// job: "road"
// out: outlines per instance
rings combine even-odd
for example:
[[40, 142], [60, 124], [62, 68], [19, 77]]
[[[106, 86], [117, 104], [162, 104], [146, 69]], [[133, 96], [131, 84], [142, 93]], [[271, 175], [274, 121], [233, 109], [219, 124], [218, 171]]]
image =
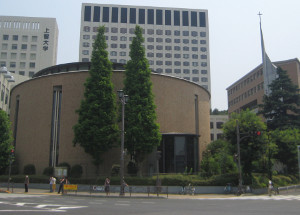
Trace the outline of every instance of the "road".
[[219, 214], [226, 215], [251, 215], [255, 214], [264, 215], [290, 215], [299, 214], [300, 195], [281, 195], [272, 197], [264, 196], [223, 197], [219, 198], [203, 198], [183, 199], [129, 198], [99, 198], [91, 197], [69, 196], [32, 195], [24, 194], [6, 194], [0, 193], [0, 215], [5, 214], [9, 215], [18, 214], [26, 215], [33, 214], [61, 214], [84, 215], [91, 215], [95, 214], [112, 215], [120, 214], [125, 215], [176, 215], [215, 215]]

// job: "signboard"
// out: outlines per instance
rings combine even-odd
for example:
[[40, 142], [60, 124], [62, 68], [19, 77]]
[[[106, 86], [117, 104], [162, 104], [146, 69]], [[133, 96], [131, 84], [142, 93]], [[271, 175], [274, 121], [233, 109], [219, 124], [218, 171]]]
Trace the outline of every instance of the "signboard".
[[77, 191], [78, 189], [78, 185], [70, 184], [64, 184], [64, 190], [70, 190]]
[[67, 167], [54, 167], [54, 176], [60, 178], [64, 177], [62, 176], [67, 176]]

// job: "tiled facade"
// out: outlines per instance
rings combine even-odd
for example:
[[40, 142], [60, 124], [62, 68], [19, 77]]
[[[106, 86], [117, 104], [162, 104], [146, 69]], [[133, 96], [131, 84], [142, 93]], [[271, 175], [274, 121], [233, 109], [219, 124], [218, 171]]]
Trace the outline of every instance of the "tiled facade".
[[137, 6], [130, 6], [93, 4], [83, 3], [82, 8], [80, 35], [79, 62], [86, 62], [90, 61], [93, 41], [96, 35], [98, 27], [104, 25], [106, 28], [106, 38], [108, 46], [109, 58], [112, 62], [125, 63], [130, 59], [129, 54], [129, 47], [134, 34], [134, 29], [136, 25], [140, 25], [144, 30], [143, 35], [145, 39], [145, 44], [146, 56], [149, 61], [150, 67], [153, 71], [183, 78], [194, 82], [204, 87], [209, 91], [211, 91], [209, 45], [208, 11], [196, 9], [168, 8]]
[[56, 19], [52, 18], [39, 18], [29, 17], [7, 16], [0, 16], [0, 67], [5, 66], [12, 73], [29, 77], [31, 77], [37, 72], [42, 69], [56, 64], [57, 56], [58, 30]]
[[[244, 110], [248, 108], [253, 110], [257, 112], [258, 110], [258, 105], [262, 104], [262, 100], [264, 95], [264, 81], [263, 74], [262, 65], [259, 65], [243, 77], [227, 88], [228, 102], [228, 113], [236, 112], [238, 113], [242, 110]], [[277, 67], [281, 67], [284, 70], [286, 70], [292, 82], [300, 88], [300, 64], [299, 59], [295, 58], [290, 60], [275, 62], [274, 63]]]

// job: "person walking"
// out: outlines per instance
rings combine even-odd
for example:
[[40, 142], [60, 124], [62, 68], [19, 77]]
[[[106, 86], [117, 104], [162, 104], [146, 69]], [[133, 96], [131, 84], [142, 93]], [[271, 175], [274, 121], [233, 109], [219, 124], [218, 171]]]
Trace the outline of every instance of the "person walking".
[[60, 178], [60, 183], [58, 193], [59, 195], [61, 191], [63, 193], [64, 189], [63, 191], [63, 185], [66, 184], [66, 180], [65, 175], [61, 180]]
[[107, 196], [111, 195], [110, 194], [110, 180], [107, 176], [104, 183], [104, 184], [106, 195]]
[[25, 192], [28, 192], [29, 178], [27, 174], [25, 177], [24, 186], [25, 184]]
[[273, 187], [273, 183], [272, 183], [271, 179], [269, 179], [268, 190], [269, 196], [273, 195], [272, 194]]
[[50, 183], [50, 192], [54, 192], [56, 187], [55, 188], [56, 184], [56, 178], [52, 176], [51, 176], [49, 180], [50, 181], [49, 185]]

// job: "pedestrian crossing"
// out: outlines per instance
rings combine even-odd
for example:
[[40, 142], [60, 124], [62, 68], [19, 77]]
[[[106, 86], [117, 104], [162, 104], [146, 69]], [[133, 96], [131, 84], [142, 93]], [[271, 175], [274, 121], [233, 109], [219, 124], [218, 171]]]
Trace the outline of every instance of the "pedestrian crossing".
[[223, 197], [217, 198], [219, 197], [213, 198], [196, 198], [199, 200], [242, 200], [261, 200], [272, 201], [270, 200], [277, 201], [284, 200], [288, 201], [295, 200], [300, 201], [300, 195], [277, 195], [271, 196], [263, 195], [260, 195], [256, 196], [248, 196], [230, 197]]
[[88, 206], [67, 205], [57, 204], [42, 204], [34, 203], [20, 202], [16, 203], [3, 201], [0, 201], [0, 206], [3, 205], [3, 206], [6, 205], [14, 209], [4, 210], [0, 209], [0, 213], [3, 212], [11, 212], [15, 211], [20, 212], [24, 211], [41, 212], [49, 211], [54, 212], [67, 212], [65, 211], [71, 209], [75, 209], [84, 208]]

